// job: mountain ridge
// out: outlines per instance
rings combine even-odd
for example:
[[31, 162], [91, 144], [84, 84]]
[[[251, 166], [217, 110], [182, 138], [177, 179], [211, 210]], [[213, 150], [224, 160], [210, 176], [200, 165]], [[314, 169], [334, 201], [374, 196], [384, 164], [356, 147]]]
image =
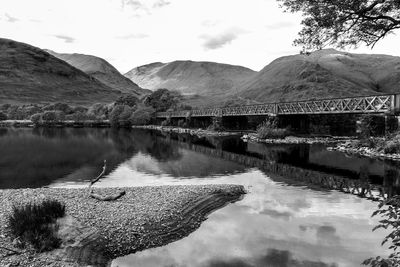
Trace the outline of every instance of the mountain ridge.
[[87, 74], [95, 78], [104, 84], [110, 87], [120, 91], [124, 93], [133, 94], [139, 97], [147, 93], [147, 90], [144, 90], [135, 83], [121, 74], [117, 69], [104, 59], [96, 56], [77, 53], [58, 53], [54, 51], [46, 49], [47, 52], [60, 59], [68, 63], [76, 68], [81, 70]]
[[37, 47], [24, 43], [15, 41], [10, 39], [0, 38], [0, 103], [26, 103], [57, 102], [80, 103], [111, 102], [118, 98], [121, 94], [120, 90], [115, 90], [103, 84], [96, 79], [56, 57]]

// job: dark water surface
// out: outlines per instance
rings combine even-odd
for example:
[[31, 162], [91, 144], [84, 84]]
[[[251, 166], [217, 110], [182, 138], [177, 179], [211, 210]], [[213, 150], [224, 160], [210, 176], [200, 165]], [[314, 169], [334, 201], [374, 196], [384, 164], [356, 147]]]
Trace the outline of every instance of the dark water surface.
[[[86, 186], [89, 180], [96, 176], [101, 170], [103, 159], [107, 160], [108, 169], [105, 178], [100, 181], [99, 186], [142, 186], [151, 185], [228, 183], [245, 185], [249, 192], [242, 201], [230, 205], [211, 214], [198, 230], [187, 237], [163, 247], [148, 250], [114, 260], [113, 266], [318, 266], [358, 266], [367, 257], [389, 254], [387, 248], [379, 246], [386, 232], [380, 230], [375, 232], [371, 231], [379, 219], [369, 217], [378, 204], [367, 198], [363, 190], [346, 193], [333, 189], [344, 188], [355, 184], [374, 186], [373, 195], [398, 193], [400, 167], [395, 163], [363, 158], [329, 151], [322, 145], [269, 145], [243, 142], [238, 138], [200, 138], [141, 130], [79, 129], [0, 129], [0, 188], [17, 188], [50, 186], [73, 187]], [[329, 173], [330, 180], [318, 178]]]

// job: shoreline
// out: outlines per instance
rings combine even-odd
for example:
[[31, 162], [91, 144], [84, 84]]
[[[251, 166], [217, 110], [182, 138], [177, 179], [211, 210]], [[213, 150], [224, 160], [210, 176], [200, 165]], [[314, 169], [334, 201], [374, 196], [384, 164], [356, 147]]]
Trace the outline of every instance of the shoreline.
[[259, 138], [254, 134], [248, 134], [241, 137], [241, 139], [248, 142], [252, 142], [272, 144], [335, 144], [339, 142], [347, 141], [356, 139], [354, 137], [344, 136], [327, 136], [323, 137], [319, 136], [288, 136], [284, 138], [277, 138], [275, 139], [271, 138], [263, 139]]
[[171, 126], [146, 125], [141, 125], [139, 126], [132, 126], [133, 129], [142, 129], [157, 130], [161, 132], [165, 132], [170, 133], [170, 132], [182, 134], [186, 134], [195, 135], [200, 137], [205, 136], [233, 136], [242, 135], [242, 132], [247, 132], [245, 131], [232, 132], [226, 131], [214, 131], [198, 128], [199, 129], [186, 128]]
[[[2, 205], [0, 209], [0, 247], [18, 251], [21, 253], [4, 257], [7, 251], [0, 249], [0, 265], [21, 266], [81, 266], [81, 264], [100, 266], [110, 266], [112, 259], [149, 248], [161, 246], [180, 239], [195, 231], [211, 212], [226, 205], [240, 200], [245, 192], [243, 186], [237, 185], [178, 185], [174, 186], [154, 186], [123, 188], [126, 192], [125, 196], [115, 201], [108, 202], [98, 201], [89, 197], [87, 193], [87, 188], [82, 189], [52, 188], [24, 189], [10, 189], [0, 190], [0, 198]], [[14, 247], [12, 238], [9, 234], [6, 227], [6, 219], [13, 205], [47, 198], [57, 199], [65, 204], [69, 223], [60, 225], [60, 229], [69, 229], [65, 232], [76, 232], [73, 241], [66, 242], [58, 249], [45, 253], [33, 253], [26, 249], [20, 250]], [[108, 194], [115, 192], [116, 188], [95, 188], [99, 194]], [[88, 234], [82, 237], [82, 233]]]
[[64, 121], [44, 123], [36, 124], [36, 125], [30, 120], [7, 120], [5, 121], [0, 121], [0, 127], [11, 128], [11, 127], [20, 128], [26, 127], [27, 128], [43, 127], [56, 128], [65, 128], [63, 127], [80, 128], [86, 127], [95, 128], [108, 128], [112, 126], [108, 120], [102, 121], [86, 120], [88, 121]]
[[370, 158], [383, 160], [387, 160], [400, 161], [400, 154], [394, 154], [384, 153], [375, 149], [364, 146], [357, 148], [352, 147], [351, 142], [344, 142], [340, 143], [339, 143], [334, 146], [327, 147], [327, 150], [332, 151], [336, 151], [349, 154], [354, 155]]

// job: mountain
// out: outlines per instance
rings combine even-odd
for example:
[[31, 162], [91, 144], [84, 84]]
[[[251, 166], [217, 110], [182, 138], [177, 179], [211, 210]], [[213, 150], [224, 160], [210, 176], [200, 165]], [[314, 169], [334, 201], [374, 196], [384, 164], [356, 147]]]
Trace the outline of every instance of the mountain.
[[60, 59], [68, 63], [76, 68], [81, 70], [100, 81], [102, 83], [112, 88], [120, 91], [124, 93], [134, 94], [139, 97], [144, 94], [150, 92], [141, 88], [135, 83], [121, 74], [118, 70], [105, 60], [96, 56], [80, 54], [73, 54], [57, 53], [50, 50], [46, 50], [47, 52]]
[[173, 61], [175, 62], [165, 63], [158, 62], [134, 68], [124, 75], [140, 86], [151, 90], [155, 90], [161, 88], [165, 88], [178, 91], [184, 95], [196, 95], [209, 97], [216, 95], [223, 97], [231, 94], [236, 91], [236, 86], [257, 73], [250, 69], [244, 67], [210, 62], [180, 61]]
[[330, 49], [316, 51], [308, 55], [295, 55], [278, 58], [265, 67], [250, 80], [243, 83], [239, 86], [241, 92], [236, 96], [246, 99], [252, 99], [261, 102], [272, 102], [327, 98], [388, 93], [400, 92], [400, 57], [384, 55], [366, 54], [355, 54], [342, 52]]
[[100, 102], [112, 102], [120, 96], [121, 92], [113, 89], [101, 83], [96, 79], [88, 75], [82, 71], [57, 58], [43, 50], [27, 44], [7, 39], [0, 38], [0, 103], [28, 103], [51, 102], [62, 102], [86, 104]]
[[326, 49], [314, 52], [310, 54], [285, 56], [275, 60], [258, 72], [243, 67], [207, 62], [177, 61], [169, 63], [154, 63], [135, 68], [124, 75], [141, 86], [153, 90], [157, 88], [165, 88], [179, 91], [185, 95], [186, 104], [200, 107], [230, 105], [234, 105], [314, 99], [391, 93], [400, 91], [400, 57], [386, 55], [364, 54], [356, 54], [337, 51], [333, 49]]

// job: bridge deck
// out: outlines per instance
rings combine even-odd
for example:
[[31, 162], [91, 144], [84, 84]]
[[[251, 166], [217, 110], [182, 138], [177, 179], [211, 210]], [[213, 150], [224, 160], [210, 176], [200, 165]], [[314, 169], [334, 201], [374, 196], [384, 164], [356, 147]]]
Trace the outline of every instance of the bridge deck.
[[391, 94], [389, 95], [384, 95], [364, 96], [341, 98], [313, 100], [278, 103], [269, 103], [243, 106], [219, 107], [187, 111], [159, 112], [156, 114], [156, 118], [181, 117], [183, 118], [189, 116], [193, 117], [236, 116], [269, 115], [273, 116], [278, 115], [305, 114], [312, 114], [369, 113], [386, 113], [400, 109], [400, 94]]

